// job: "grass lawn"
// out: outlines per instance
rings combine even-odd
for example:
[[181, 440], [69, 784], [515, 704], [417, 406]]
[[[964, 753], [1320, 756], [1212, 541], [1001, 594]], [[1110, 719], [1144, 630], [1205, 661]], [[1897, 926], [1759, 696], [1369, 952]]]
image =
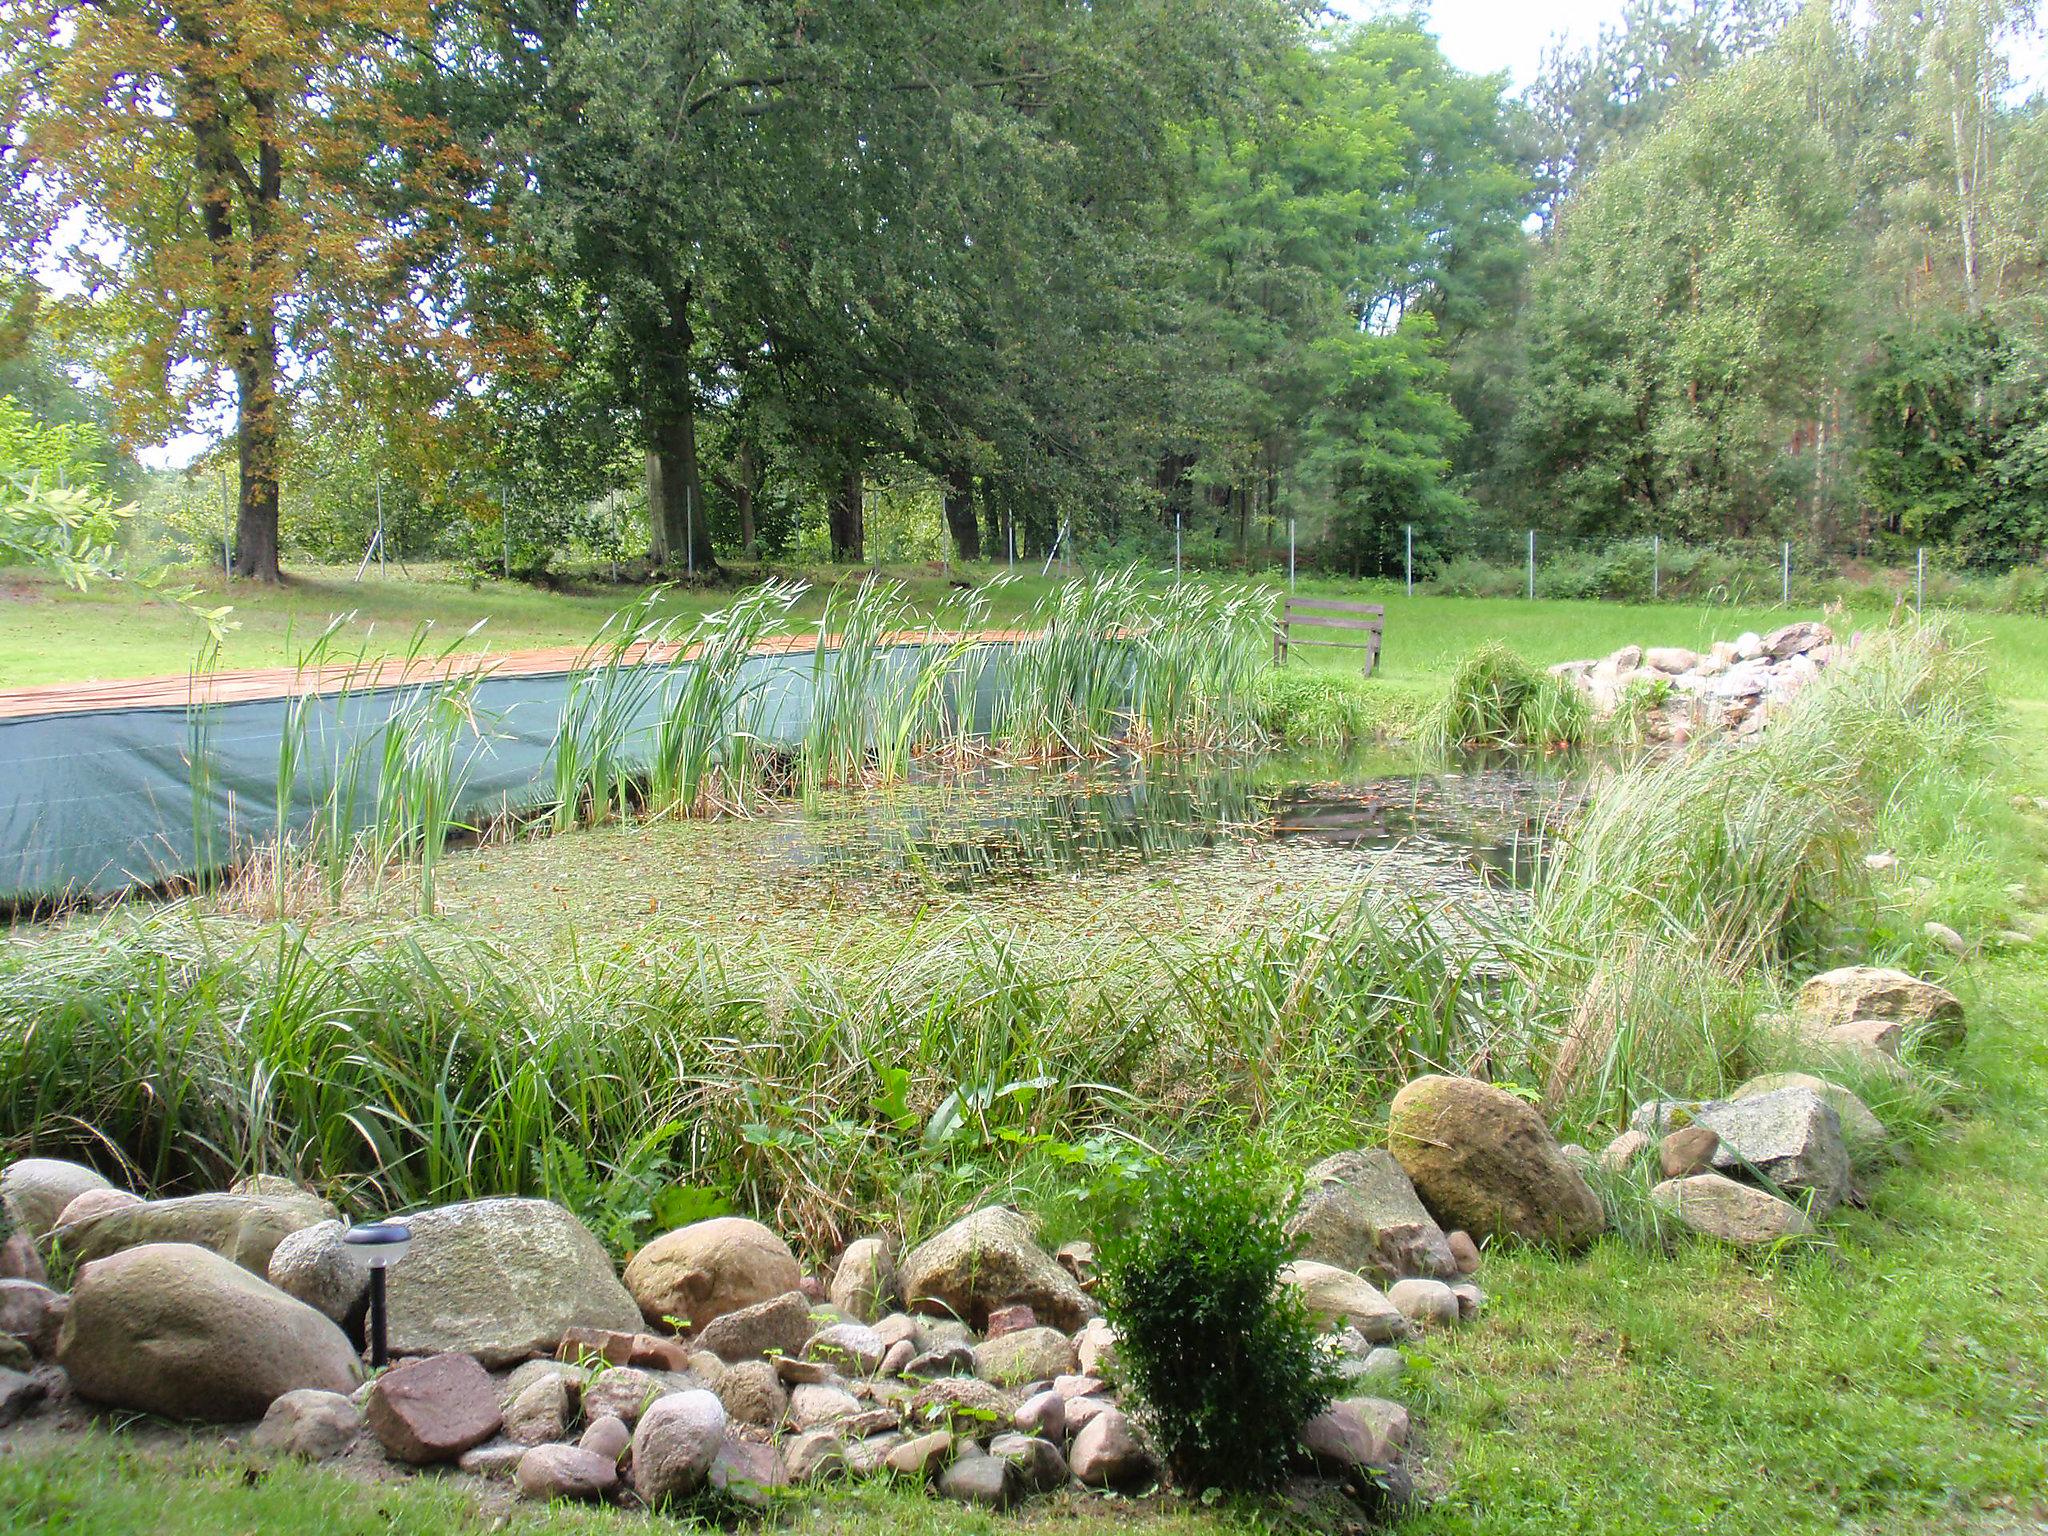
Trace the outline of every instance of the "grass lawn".
[[[1951, 980], [1971, 1008], [1958, 1115], [1871, 1190], [1870, 1207], [1829, 1222], [1826, 1243], [1775, 1262], [1746, 1260], [1704, 1243], [1651, 1254], [1612, 1236], [1572, 1261], [1515, 1252], [1490, 1258], [1480, 1276], [1492, 1303], [1481, 1323], [1429, 1341], [1405, 1391], [1417, 1412], [1419, 1481], [1434, 1497], [1399, 1527], [1415, 1536], [1620, 1536], [1624, 1533], [2018, 1533], [2048, 1531], [2048, 972], [2048, 943], [1960, 966]], [[205, 1438], [177, 1452], [130, 1448], [110, 1438], [10, 1455], [0, 1431], [0, 1530], [81, 1536], [372, 1533], [578, 1532], [649, 1529], [641, 1515], [518, 1508], [454, 1482], [363, 1483], [337, 1472], [291, 1468], [250, 1476], [240, 1455]], [[1387, 681], [1419, 692], [1482, 640], [1500, 639], [1545, 662], [1632, 642], [1695, 644], [1784, 620], [1783, 611], [1388, 597]], [[860, 1533], [1054, 1529], [1089, 1536], [1130, 1529], [1161, 1536], [1267, 1530], [1289, 1524], [1282, 1510], [1059, 1498], [1034, 1504], [1017, 1520], [995, 1520], [907, 1493], [871, 1488], [794, 1500], [777, 1522], [790, 1531]], [[13, 682], [180, 671], [191, 642], [177, 617], [117, 597], [38, 594], [0, 599], [0, 674]], [[405, 625], [430, 612], [462, 625], [488, 614], [502, 647], [582, 638], [618, 599], [365, 584], [361, 612]], [[1996, 791], [2048, 794], [2048, 622], [1974, 618], [2012, 717]], [[351, 598], [346, 582], [304, 583], [242, 604], [231, 663], [278, 661], [290, 618], [302, 631]], [[2023, 910], [2048, 906], [2048, 821], [2029, 812], [1999, 846], [1965, 851], [1984, 882], [2024, 884]]]

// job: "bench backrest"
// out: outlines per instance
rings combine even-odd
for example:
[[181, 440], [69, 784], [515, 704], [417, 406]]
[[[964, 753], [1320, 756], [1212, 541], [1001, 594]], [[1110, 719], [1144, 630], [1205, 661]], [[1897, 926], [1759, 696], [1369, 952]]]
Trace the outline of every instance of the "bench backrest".
[[[1291, 595], [1285, 599], [1274, 637], [1276, 661], [1284, 661], [1287, 651], [1297, 644], [1365, 650], [1364, 671], [1370, 677], [1380, 653], [1384, 627], [1384, 605], [1359, 603], [1319, 597]], [[1353, 632], [1358, 638], [1296, 638], [1294, 632], [1298, 627]]]

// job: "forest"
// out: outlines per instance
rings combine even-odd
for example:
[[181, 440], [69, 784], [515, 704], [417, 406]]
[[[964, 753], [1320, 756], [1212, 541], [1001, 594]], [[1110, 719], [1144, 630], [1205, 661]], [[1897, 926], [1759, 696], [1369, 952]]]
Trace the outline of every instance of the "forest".
[[[1290, 526], [1311, 569], [1379, 573], [1497, 551], [1531, 528], [1578, 539], [1787, 540], [1838, 559], [1930, 546], [1957, 569], [2037, 562], [2048, 539], [2048, 105], [2014, 83], [2033, 10], [1999, 0], [1794, 6], [1781, 0], [1636, 0], [1587, 48], [1553, 48], [1525, 90], [1450, 65], [1421, 10], [1340, 22], [1297, 0], [883, 0], [855, 5], [805, 0], [313, 0], [4, 0], [0, 102], [0, 460], [136, 508], [130, 535], [263, 581], [293, 563], [425, 557], [528, 580], [567, 566], [708, 574], [723, 561], [1172, 557], [1223, 567], [1264, 561]], [[138, 450], [196, 443], [189, 466], [144, 471]]]

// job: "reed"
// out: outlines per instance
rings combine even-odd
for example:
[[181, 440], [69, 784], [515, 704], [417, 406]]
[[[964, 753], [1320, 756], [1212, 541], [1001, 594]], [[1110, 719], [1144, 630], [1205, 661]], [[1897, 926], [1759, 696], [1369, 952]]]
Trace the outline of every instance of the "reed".
[[660, 812], [689, 816], [709, 815], [715, 808], [742, 808], [759, 795], [763, 754], [760, 724], [768, 700], [764, 676], [751, 660], [766, 640], [781, 631], [788, 613], [807, 589], [802, 582], [769, 581], [743, 595], [733, 605], [705, 616], [691, 630], [664, 680], [660, 719], [648, 774], [650, 806]]

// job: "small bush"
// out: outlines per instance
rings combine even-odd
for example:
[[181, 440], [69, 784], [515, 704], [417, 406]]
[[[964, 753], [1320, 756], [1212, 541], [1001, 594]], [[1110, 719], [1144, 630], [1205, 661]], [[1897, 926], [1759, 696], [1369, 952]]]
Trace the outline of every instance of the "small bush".
[[1215, 1153], [1199, 1162], [1160, 1169], [1147, 1183], [1134, 1217], [1102, 1242], [1102, 1295], [1119, 1336], [1120, 1370], [1176, 1482], [1184, 1489], [1249, 1491], [1275, 1486], [1284, 1474], [1301, 1427], [1329, 1403], [1338, 1384], [1331, 1361], [1298, 1294], [1280, 1279], [1294, 1245], [1284, 1232], [1285, 1207], [1269, 1166], [1245, 1153]]
[[1431, 726], [1431, 738], [1438, 750], [1525, 745], [1561, 747], [1583, 744], [1592, 733], [1591, 703], [1572, 683], [1533, 665], [1505, 646], [1493, 643], [1479, 648], [1460, 666]]
[[1329, 750], [1340, 748], [1369, 737], [1373, 730], [1373, 713], [1368, 704], [1367, 684], [1358, 677], [1301, 668], [1272, 668], [1260, 676], [1256, 690], [1256, 704], [1261, 730], [1288, 746]]

